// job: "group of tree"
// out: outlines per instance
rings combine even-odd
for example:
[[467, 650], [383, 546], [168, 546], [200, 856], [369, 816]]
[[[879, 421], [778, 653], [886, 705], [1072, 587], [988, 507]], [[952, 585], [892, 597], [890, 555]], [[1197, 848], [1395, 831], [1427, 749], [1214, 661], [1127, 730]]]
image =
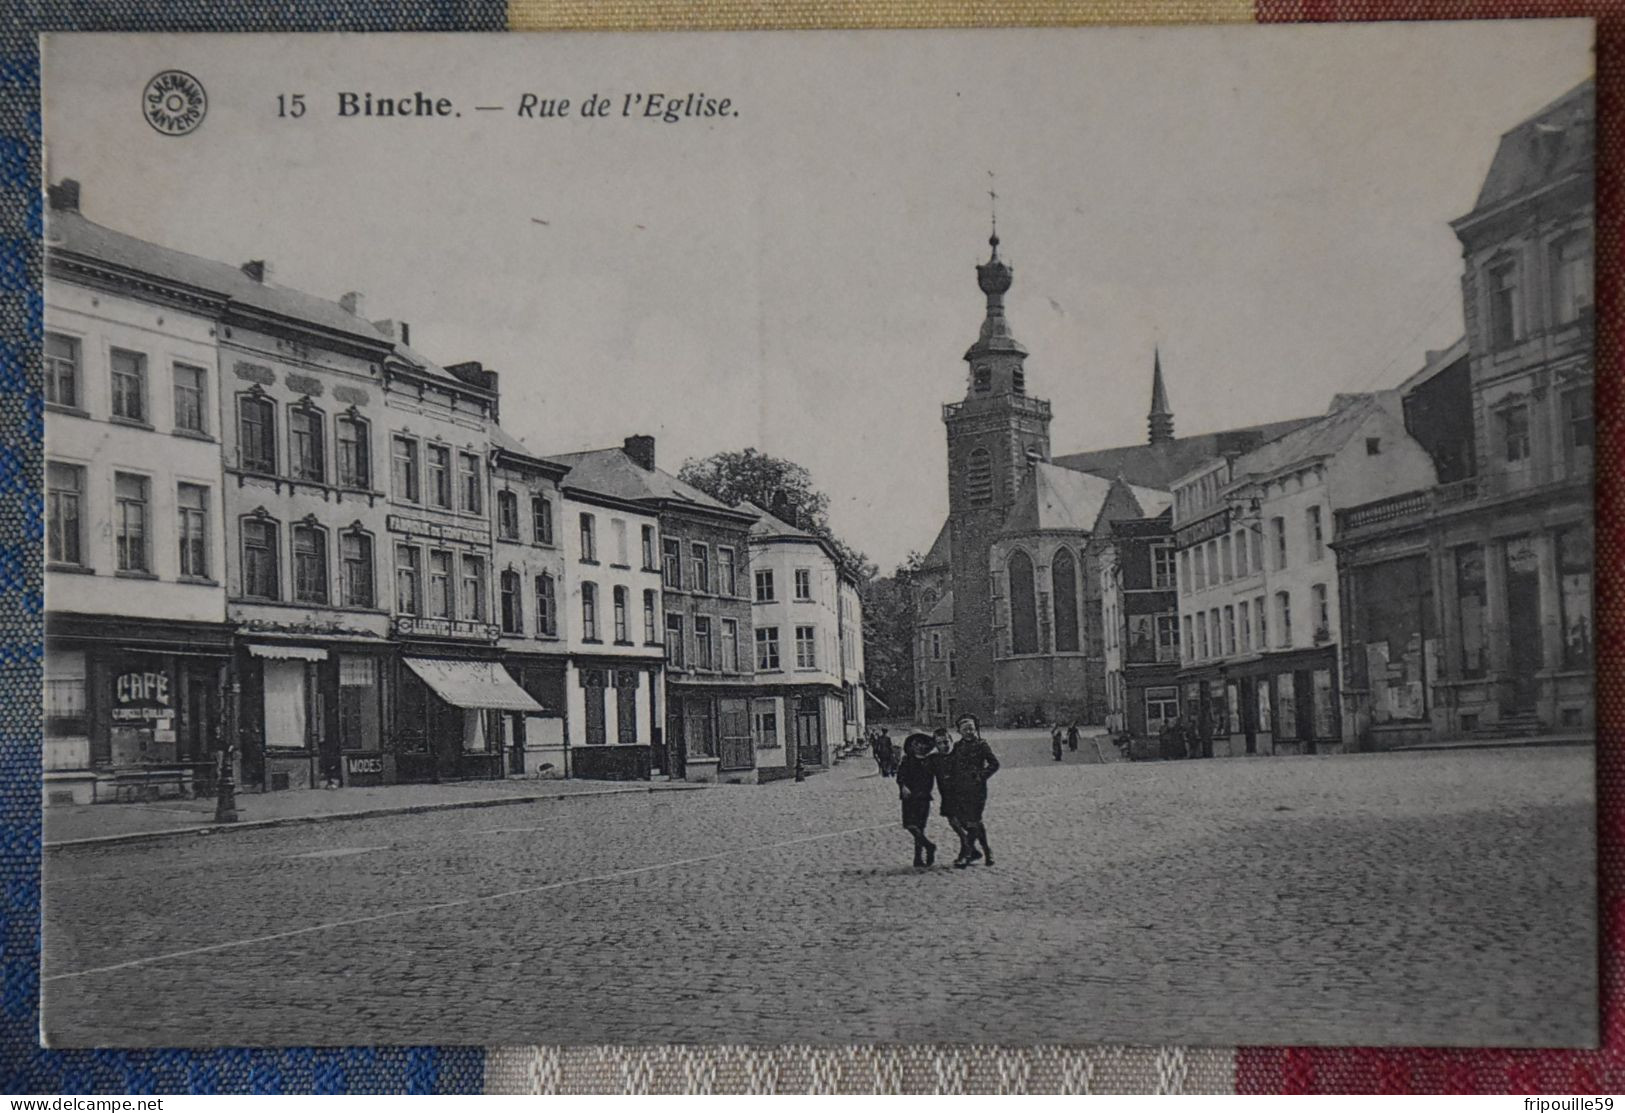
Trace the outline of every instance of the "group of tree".
[[732, 506], [747, 501], [824, 540], [834, 552], [840, 566], [857, 580], [864, 613], [865, 680], [871, 692], [888, 706], [892, 718], [912, 717], [914, 685], [912, 652], [913, 618], [909, 576], [921, 560], [916, 552], [891, 576], [881, 576], [866, 554], [835, 535], [828, 521], [829, 497], [817, 487], [805, 466], [750, 448], [686, 460], [677, 478]]

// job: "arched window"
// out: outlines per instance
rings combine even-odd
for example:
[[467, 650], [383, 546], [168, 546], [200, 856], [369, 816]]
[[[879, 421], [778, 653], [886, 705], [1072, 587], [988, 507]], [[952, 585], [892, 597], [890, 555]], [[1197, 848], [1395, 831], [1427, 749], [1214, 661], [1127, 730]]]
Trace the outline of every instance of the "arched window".
[[353, 489], [368, 490], [371, 485], [370, 462], [370, 424], [352, 409], [347, 412], [336, 417], [338, 482], [340, 486]]
[[1068, 549], [1057, 550], [1052, 562], [1052, 568], [1055, 645], [1056, 652], [1076, 652], [1080, 649], [1079, 638], [1076, 576], [1076, 561]]
[[295, 601], [324, 604], [328, 601], [327, 531], [309, 520], [295, 525], [292, 530], [293, 578], [293, 596]]
[[325, 419], [322, 411], [305, 399], [290, 406], [288, 412], [289, 460], [291, 478], [317, 483], [325, 483]]
[[1018, 551], [1011, 556], [1007, 566], [1009, 585], [1008, 597], [1011, 615], [1012, 653], [1017, 654], [1035, 654], [1039, 651], [1035, 594], [1034, 567], [1030, 558], [1023, 552]]
[[965, 494], [970, 504], [977, 505], [990, 503], [993, 499], [993, 472], [991, 454], [985, 447], [979, 447], [971, 451], [967, 459], [965, 474]]
[[277, 467], [275, 405], [261, 394], [250, 393], [239, 396], [239, 429], [238, 440], [239, 466], [247, 471], [276, 475]]

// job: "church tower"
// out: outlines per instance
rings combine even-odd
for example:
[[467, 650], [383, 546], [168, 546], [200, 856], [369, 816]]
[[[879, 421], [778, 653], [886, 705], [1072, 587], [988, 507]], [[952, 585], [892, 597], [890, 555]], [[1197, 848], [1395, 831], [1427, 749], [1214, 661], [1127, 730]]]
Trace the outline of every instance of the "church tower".
[[957, 661], [956, 711], [977, 715], [990, 726], [995, 706], [994, 604], [990, 552], [1032, 464], [1050, 459], [1050, 403], [1027, 395], [1024, 362], [1028, 353], [1013, 335], [1004, 311], [1004, 298], [1013, 283], [1013, 269], [998, 256], [1000, 240], [994, 227], [989, 261], [977, 267], [978, 284], [986, 299], [986, 313], [978, 338], [965, 353], [968, 375], [964, 400], [943, 406], [948, 445], [949, 515], [954, 606], [954, 643]]

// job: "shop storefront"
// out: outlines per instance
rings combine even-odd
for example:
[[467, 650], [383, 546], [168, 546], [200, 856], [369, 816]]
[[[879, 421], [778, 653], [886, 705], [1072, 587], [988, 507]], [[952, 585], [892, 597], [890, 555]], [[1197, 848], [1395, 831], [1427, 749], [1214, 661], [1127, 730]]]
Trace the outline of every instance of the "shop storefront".
[[1259, 659], [1230, 667], [1228, 679], [1232, 752], [1259, 753], [1340, 753], [1342, 744], [1336, 648], [1328, 647], [1270, 654]]
[[391, 650], [379, 643], [332, 640], [279, 641], [262, 637], [244, 641], [237, 658], [241, 705], [241, 748], [239, 782], [244, 788], [268, 791], [314, 787], [366, 786], [388, 783], [384, 724], [388, 721]]
[[421, 656], [407, 650], [399, 660], [397, 710], [393, 757], [395, 779], [410, 783], [501, 778], [509, 771], [513, 716], [543, 716], [547, 710], [521, 687], [500, 661], [490, 658]]

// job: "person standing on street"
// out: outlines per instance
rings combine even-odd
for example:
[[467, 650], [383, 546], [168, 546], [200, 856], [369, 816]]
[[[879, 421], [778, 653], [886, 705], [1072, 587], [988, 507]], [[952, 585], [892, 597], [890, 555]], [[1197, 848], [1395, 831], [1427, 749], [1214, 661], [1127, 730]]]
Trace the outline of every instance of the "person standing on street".
[[971, 715], [961, 716], [956, 725], [961, 737], [948, 756], [948, 776], [953, 799], [952, 818], [958, 821], [957, 830], [961, 831], [961, 854], [954, 864], [958, 868], [964, 868], [980, 858], [991, 867], [993, 861], [983, 817], [987, 796], [987, 782], [999, 769], [999, 762], [989, 746], [980, 736], [978, 719]]
[[1073, 720], [1070, 725], [1067, 732], [1067, 743], [1069, 750], [1075, 753], [1078, 749], [1080, 738], [1080, 733], [1078, 721]]
[[904, 741], [904, 755], [898, 766], [896, 773], [904, 827], [914, 838], [914, 867], [928, 867], [934, 864], [936, 845], [925, 836], [936, 777], [933, 738], [922, 733], [912, 733]]
[[1053, 760], [1059, 762], [1063, 760], [1063, 734], [1062, 729], [1058, 723], [1052, 726], [1051, 733]]

